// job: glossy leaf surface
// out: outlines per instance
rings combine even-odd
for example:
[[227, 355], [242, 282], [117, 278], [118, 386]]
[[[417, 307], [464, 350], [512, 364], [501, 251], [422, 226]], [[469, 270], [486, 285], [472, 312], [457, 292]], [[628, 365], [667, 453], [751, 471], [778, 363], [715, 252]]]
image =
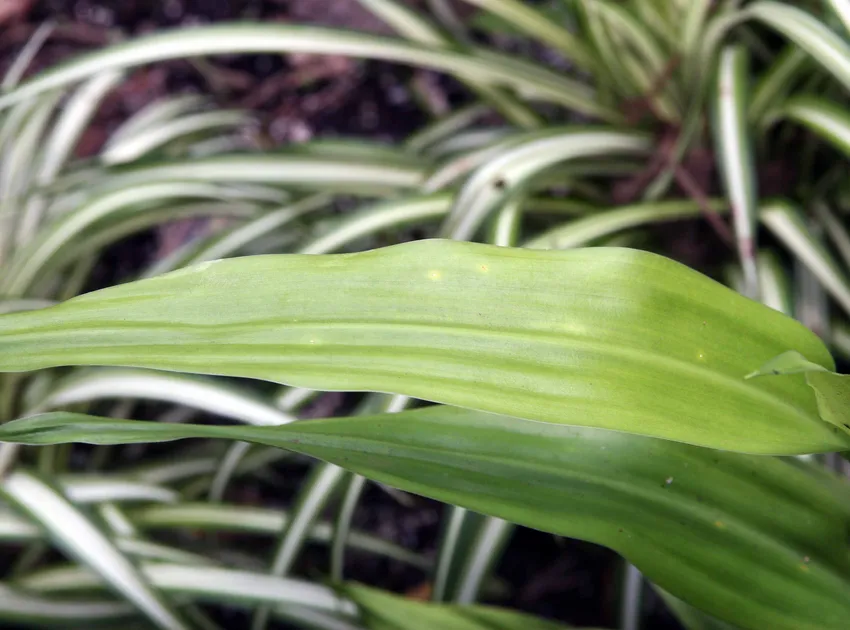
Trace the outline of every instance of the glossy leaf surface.
[[605, 430], [568, 427], [437, 406], [409, 412], [320, 420], [273, 427], [186, 425], [106, 419], [58, 412], [15, 421], [0, 427], [0, 439], [39, 444], [79, 441], [103, 444], [170, 440], [191, 437], [215, 437], [256, 442], [315, 456], [383, 483], [556, 534], [585, 539], [616, 549], [660, 587], [712, 614], [746, 629], [811, 630], [844, 629], [850, 610], [850, 563], [845, 538], [850, 524], [850, 487], [826, 472], [801, 461], [735, 454]]
[[566, 630], [567, 626], [513, 611], [487, 606], [465, 606], [438, 604], [413, 600], [356, 584], [345, 586], [344, 591], [359, 607], [361, 619], [369, 630], [429, 630], [437, 628], [444, 630]]
[[729, 450], [775, 454], [793, 454], [846, 449], [848, 441], [819, 419], [814, 395], [804, 383], [766, 379], [745, 382], [744, 376], [772, 357], [792, 349], [831, 370], [833, 362], [824, 344], [802, 325], [666, 258], [632, 249], [600, 248], [561, 252], [524, 250], [438, 240], [416, 242], [357, 254], [259, 256], [213, 262], [78, 297], [54, 308], [0, 316], [0, 371], [24, 371], [64, 365], [118, 365], [255, 378], [318, 390], [381, 391], [533, 420], [614, 429]]

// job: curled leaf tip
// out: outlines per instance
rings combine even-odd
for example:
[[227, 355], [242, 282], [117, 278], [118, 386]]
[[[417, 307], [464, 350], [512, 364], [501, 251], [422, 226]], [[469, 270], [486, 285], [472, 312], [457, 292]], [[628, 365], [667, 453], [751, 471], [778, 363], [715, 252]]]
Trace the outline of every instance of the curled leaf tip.
[[822, 372], [828, 372], [829, 370], [823, 366], [808, 360], [800, 353], [796, 351], [787, 351], [769, 360], [760, 367], [752, 372], [748, 373], [744, 378], [746, 380], [761, 376], [775, 376], [796, 374], [819, 371]]

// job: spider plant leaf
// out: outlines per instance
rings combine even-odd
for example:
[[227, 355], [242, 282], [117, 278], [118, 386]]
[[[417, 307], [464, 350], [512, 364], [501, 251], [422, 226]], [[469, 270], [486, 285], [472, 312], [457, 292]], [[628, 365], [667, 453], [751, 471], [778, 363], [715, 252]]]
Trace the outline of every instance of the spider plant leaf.
[[[392, 0], [358, 0], [362, 5], [403, 36], [415, 42], [434, 48], [458, 49], [458, 45], [443, 35], [436, 26], [406, 6]], [[540, 121], [536, 114], [523, 103], [498, 87], [473, 81], [467, 81], [470, 88], [484, 100], [493, 104], [494, 108], [503, 114], [507, 120], [527, 128], [540, 127]]]
[[831, 323], [830, 330], [830, 344], [840, 356], [846, 360], [850, 359], [850, 325], [844, 320], [839, 320]]
[[457, 571], [454, 566], [465, 550], [464, 530], [469, 529], [470, 522], [476, 521], [480, 516], [458, 505], [448, 506], [442, 520], [437, 559], [433, 577], [431, 599], [438, 602], [447, 601], [449, 582], [455, 578]]
[[800, 210], [787, 202], [779, 200], [765, 205], [760, 210], [760, 220], [809, 270], [846, 312], [850, 314], [850, 278], [820, 240], [813, 235], [806, 225]]
[[163, 372], [123, 369], [88, 370], [62, 379], [44, 395], [34, 413], [81, 403], [89, 403], [97, 400], [127, 398], [158, 401], [179, 404], [250, 424], [263, 425], [276, 425], [295, 421], [295, 417], [282, 411], [251, 392], [219, 381]]
[[637, 18], [624, 5], [596, 0], [583, 0], [584, 9], [602, 21], [608, 32], [617, 63], [625, 75], [616, 76], [620, 82], [627, 78], [638, 90], [638, 94], [652, 104], [654, 112], [665, 120], [678, 123], [676, 83], [668, 80], [663, 82], [663, 89], [658, 89], [659, 80], [663, 80], [669, 59], [645, 24]]
[[76, 146], [104, 98], [123, 78], [123, 74], [119, 72], [104, 72], [94, 76], [86, 82], [68, 98], [54, 124], [44, 146], [44, 155], [36, 181], [39, 186], [46, 186], [50, 184], [64, 165], [72, 156]]
[[[40, 163], [33, 178], [33, 184], [38, 188], [45, 188], [53, 182], [71, 156], [85, 130], [104, 97], [122, 78], [122, 73], [112, 72], [94, 76], [72, 95], [53, 124], [51, 132], [45, 138]], [[33, 239], [44, 215], [47, 201], [42, 197], [37, 195], [26, 203], [18, 223], [16, 240], [18, 248]]]
[[148, 203], [160, 203], [166, 200], [195, 199], [228, 199], [227, 192], [221, 186], [211, 183], [184, 181], [175, 178], [169, 181], [159, 181], [122, 188], [98, 197], [40, 231], [38, 237], [18, 251], [13, 261], [9, 264], [4, 280], [0, 282], [0, 287], [10, 296], [23, 296], [48, 263], [70, 242], [92, 225], [126, 208]]
[[[347, 476], [345, 470], [329, 463], [319, 462], [313, 468], [307, 479], [301, 484], [290, 515], [281, 533], [269, 570], [271, 576], [286, 576], [292, 571], [294, 564], [306, 542], [309, 530], [332, 499], [336, 496]], [[254, 611], [251, 628], [255, 630], [261, 630], [266, 627], [271, 610], [267, 607], [259, 607]]]
[[251, 447], [250, 443], [238, 442], [231, 445], [220, 461], [220, 465], [210, 483], [208, 495], [209, 501], [213, 503], [219, 503], [223, 501], [227, 487], [238, 467], [246, 455], [250, 452]]
[[823, 285], [815, 274], [800, 258], [793, 261], [794, 281], [794, 317], [803, 324], [823, 338], [829, 338], [828, 326], [830, 321], [828, 295]]
[[525, 33], [534, 39], [544, 42], [564, 55], [576, 67], [586, 69], [592, 67], [592, 56], [579, 36], [562, 26], [560, 22], [529, 4], [518, 0], [462, 0], [497, 16], [514, 28]]
[[831, 8], [834, 13], [839, 19], [845, 30], [845, 37], [850, 31], [850, 2], [847, 0], [826, 0], [826, 4]]
[[288, 152], [250, 153], [214, 156], [189, 160], [174, 160], [125, 170], [120, 168], [110, 173], [109, 187], [114, 189], [136, 184], [167, 180], [181, 180], [212, 184], [269, 184], [279, 186], [291, 186], [308, 190], [319, 189], [354, 193], [384, 191], [394, 192], [400, 189], [412, 189], [421, 184], [424, 174], [424, 164], [420, 161], [414, 161], [409, 154], [399, 153], [390, 157], [381, 152], [368, 160], [360, 150], [351, 159], [339, 154], [332, 157], [325, 154], [317, 154], [303, 149]]
[[389, 166], [401, 164], [414, 167], [423, 165], [423, 158], [406, 151], [396, 146], [379, 141], [371, 141], [367, 139], [319, 138], [311, 141], [293, 145], [284, 151], [277, 151], [273, 154], [305, 155], [315, 157], [345, 159], [357, 162], [363, 162], [367, 163], [382, 162]]
[[758, 128], [765, 126], [769, 121], [771, 114], [785, 98], [787, 94], [810, 65], [810, 57], [798, 46], [789, 44], [775, 60], [760, 76], [754, 86], [748, 108], [748, 120]]
[[29, 541], [42, 537], [42, 532], [38, 527], [27, 519], [8, 509], [4, 506], [0, 511], [0, 538], [4, 543]]
[[490, 111], [486, 105], [481, 103], [475, 103], [465, 107], [460, 107], [428, 125], [407, 138], [404, 146], [413, 153], [420, 153], [445, 140], [450, 139]]
[[803, 125], [850, 157], [850, 115], [843, 106], [821, 97], [806, 95], [790, 98], [781, 111], [784, 116], [793, 121]]
[[757, 195], [754, 168], [754, 159], [746, 116], [749, 87], [749, 64], [745, 49], [740, 46], [727, 46], [721, 52], [718, 68], [715, 102], [714, 131], [715, 141], [719, 155], [718, 164], [727, 197], [731, 206], [734, 230], [738, 253], [744, 276], [745, 294], [754, 299], [759, 297], [759, 278], [756, 257]]
[[0, 316], [0, 370], [18, 372], [65, 365], [125, 366], [255, 378], [318, 390], [379, 391], [548, 422], [597, 426], [738, 451], [785, 454], [842, 450], [848, 443], [823, 425], [808, 387], [742, 381], [753, 365], [791, 349], [830, 369], [834, 363], [822, 341], [800, 324], [666, 258], [637, 250], [598, 248], [561, 252], [514, 249], [433, 239], [354, 254], [257, 256], [218, 261], [81, 296], [55, 307]]
[[[611, 431], [535, 422], [455, 408], [434, 406], [398, 414], [325, 419], [272, 427], [170, 424], [108, 419], [59, 412], [13, 421], [0, 427], [0, 439], [40, 444], [79, 441], [95, 443], [129, 443], [205, 437], [249, 441], [312, 455], [380, 482], [541, 530], [598, 543], [616, 550], [661, 588], [719, 618], [749, 630], [843, 630], [850, 607], [850, 566], [845, 539], [850, 520], [850, 490], [841, 480], [822, 469], [796, 459], [744, 455]], [[782, 380], [789, 386], [802, 377], [758, 378], [747, 382]]]
[[347, 246], [362, 238], [389, 229], [394, 229], [436, 221], [445, 217], [451, 206], [453, 195], [445, 193], [435, 193], [427, 195], [408, 196], [403, 199], [386, 201], [358, 210], [346, 218], [341, 220], [331, 229], [299, 246], [298, 251], [305, 254], [324, 254], [342, 250]]
[[34, 299], [9, 299], [7, 300], [0, 300], [0, 314], [34, 310], [47, 307], [55, 304], [56, 303], [50, 300]]
[[91, 504], [111, 502], [158, 502], [171, 503], [178, 499], [177, 493], [169, 488], [115, 475], [106, 477], [94, 475], [61, 475], [56, 480], [64, 495], [72, 502], [78, 504]]
[[673, 2], [663, 5], [656, 3], [651, 0], [635, 0], [627, 7], [627, 11], [638, 26], [652, 36], [664, 50], [677, 49], [681, 41], [680, 25], [686, 18], [685, 12]]
[[[180, 220], [221, 218], [237, 224], [248, 221], [261, 213], [262, 208], [233, 198], [228, 201], [186, 202], [166, 198], [162, 204], [135, 206], [118, 210], [79, 233], [57, 250], [55, 254], [47, 260], [28, 291], [40, 296], [41, 288], [49, 284], [56, 274], [75, 264], [94, 264], [93, 255], [128, 236]], [[171, 256], [165, 256], [151, 265], [148, 269], [162, 267], [168, 272], [176, 267], [167, 267], [172, 261]], [[65, 294], [72, 297], [81, 291], [74, 289], [69, 278], [64, 284]]]
[[128, 68], [170, 59], [220, 54], [265, 53], [279, 54], [288, 53], [335, 54], [397, 62], [426, 67], [454, 74], [462, 78], [508, 87], [516, 91], [572, 108], [581, 113], [611, 121], [619, 119], [619, 114], [598, 105], [589, 90], [579, 82], [564, 77], [541, 66], [505, 55], [475, 50], [462, 52], [428, 47], [398, 40], [348, 31], [293, 25], [243, 23], [226, 25], [213, 25], [190, 29], [177, 29], [153, 34], [87, 54], [55, 67], [23, 83], [13, 91], [0, 96], [0, 109], [54, 88], [63, 87], [99, 72]]
[[4, 91], [8, 91], [17, 86], [31, 63], [49, 37], [57, 25], [53, 21], [48, 21], [43, 23], [35, 30], [17, 56], [6, 72], [0, 85], [0, 90]]
[[642, 154], [649, 150], [648, 138], [640, 133], [607, 129], [550, 128], [544, 133], [538, 132], [529, 134], [526, 140], [515, 142], [508, 148], [483, 164], [468, 179], [455, 199], [452, 210], [443, 227], [443, 234], [457, 240], [470, 240], [484, 221], [510, 198], [528, 185], [528, 180], [547, 168], [559, 163], [579, 158]]
[[429, 630], [433, 628], [439, 628], [447, 630], [566, 630], [566, 626], [519, 612], [487, 606], [460, 606], [418, 601], [376, 589], [357, 584], [345, 584], [341, 590], [358, 605], [361, 619], [369, 630]]
[[[214, 532], [220, 532], [269, 537], [278, 536], [285, 528], [290, 515], [280, 510], [222, 503], [191, 503], [183, 502], [172, 504], [155, 504], [128, 509], [128, 514], [134, 525], [142, 530], [154, 532], [179, 529]], [[385, 557], [422, 570], [431, 569], [432, 561], [420, 554], [412, 552], [396, 544], [358, 530], [350, 530], [346, 544], [357, 550]], [[309, 528], [309, 542], [328, 545], [332, 543], [336, 534], [334, 527], [326, 521], [318, 520]], [[18, 529], [22, 528], [13, 522], [8, 527]]]
[[818, 219], [828, 237], [832, 242], [843, 263], [845, 269], [850, 270], [850, 233], [842, 220], [824, 203], [816, 203], [813, 207], [815, 215]]
[[[523, 247], [537, 249], [569, 249], [582, 246], [604, 237], [646, 224], [698, 218], [702, 215], [703, 210], [698, 203], [688, 200], [670, 200], [672, 201], [653, 202], [621, 207], [597, 213], [568, 222], [550, 229], [525, 242]], [[728, 203], [723, 200], [712, 199], [708, 201], [708, 208], [719, 214], [728, 213]]]
[[437, 601], [453, 602], [470, 604], [475, 602], [483, 581], [498, 560], [515, 527], [513, 523], [495, 517], [482, 515], [458, 506], [449, 506], [445, 515], [440, 540], [432, 587], [432, 600]]
[[581, 30], [595, 54], [595, 78], [600, 88], [600, 98], [602, 102], [615, 101], [615, 95], [621, 98], [634, 98], [639, 96], [637, 88], [632, 82], [632, 74], [625, 68], [615, 36], [600, 10], [602, 3], [594, 2], [582, 2], [576, 4], [576, 9], [581, 25]]
[[351, 524], [355, 510], [361, 498], [366, 487], [367, 481], [365, 477], [358, 475], [349, 475], [347, 479], [347, 486], [336, 518], [330, 560], [330, 578], [335, 583], [341, 583], [344, 578], [345, 553], [348, 545], [351, 529]]
[[202, 109], [206, 99], [197, 94], [188, 94], [169, 97], [155, 100], [145, 106], [122, 123], [110, 135], [103, 146], [103, 152], [109, 151], [126, 141], [132, 141], [137, 137], [157, 128], [163, 124], [169, 124], [180, 117]]
[[137, 134], [118, 143], [113, 142], [102, 151], [99, 157], [105, 165], [115, 165], [134, 161], [178, 138], [200, 133], [215, 131], [221, 133], [225, 130], [245, 125], [250, 119], [247, 113], [241, 111], [217, 110], [190, 114], [161, 124], [143, 134]]
[[121, 622], [124, 628], [134, 615], [134, 609], [126, 603], [105, 599], [88, 599], [65, 601], [30, 593], [25, 590], [4, 584], [0, 584], [0, 614], [7, 623], [17, 622], [29, 625], [52, 625], [60, 624], [70, 627], [82, 626], [95, 627], [102, 622]]
[[522, 219], [522, 212], [523, 200], [519, 199], [512, 199], [499, 210], [492, 224], [490, 235], [489, 242], [497, 246], [512, 247], [516, 246], [519, 238]]
[[447, 43], [447, 39], [434, 24], [424, 17], [418, 14], [409, 7], [392, 0], [357, 0], [361, 5], [404, 37], [420, 44], [441, 47]]
[[758, 0], [744, 9], [743, 15], [762, 22], [782, 34], [806, 52], [826, 70], [850, 90], [850, 44], [811, 13], [790, 3], [777, 2], [773, 0]]
[[25, 107], [15, 108], [5, 120], [0, 135], [6, 136], [0, 144], [2, 148], [2, 161], [0, 161], [0, 201], [0, 217], [8, 226], [0, 234], [0, 253], [15, 241], [13, 237], [16, 231], [14, 227], [22, 217], [18, 207], [27, 192], [33, 176], [31, 165], [35, 162], [44, 142], [44, 135], [53, 116], [60, 94], [53, 92], [36, 101], [31, 108]]
[[516, 527], [515, 523], [491, 516], [484, 516], [478, 525], [469, 549], [465, 555], [464, 561], [460, 568], [452, 599], [460, 604], [470, 604], [477, 601], [484, 581], [494, 572], [505, 548], [509, 542]]
[[87, 567], [113, 589], [137, 607], [157, 628], [174, 629], [188, 628], [187, 624], [176, 615], [158, 591], [148, 583], [132, 563], [120, 552], [103, 532], [57, 490], [41, 479], [27, 472], [17, 471], [4, 480], [0, 493], [6, 502], [13, 505], [40, 525], [58, 547]]
[[160, 544], [129, 537], [115, 537], [116, 546], [123, 552], [141, 560], [149, 560], [178, 563], [206, 565], [210, 566], [217, 563], [205, 556]]
[[693, 0], [685, 3], [684, 16], [682, 20], [682, 27], [680, 44], [687, 68], [691, 68], [694, 60], [698, 58], [700, 48], [699, 44], [712, 8], [712, 0]]
[[794, 310], [794, 303], [788, 270], [774, 250], [763, 250], [759, 254], [759, 262], [758, 266], [760, 276], [761, 302], [774, 309], [792, 317]]
[[[327, 586], [296, 579], [275, 577], [253, 572], [212, 566], [204, 566], [170, 563], [149, 563], [141, 564], [141, 570], [149, 581], [159, 590], [175, 597], [187, 597], [197, 601], [219, 604], [223, 602], [246, 605], [271, 604], [275, 615], [287, 620], [292, 614], [297, 619], [300, 610], [305, 609], [339, 615], [353, 620], [356, 609], [352, 602], [338, 595]], [[31, 592], [56, 594], [97, 589], [100, 585], [95, 575], [78, 566], [67, 566], [44, 570], [27, 576], [17, 581]]]

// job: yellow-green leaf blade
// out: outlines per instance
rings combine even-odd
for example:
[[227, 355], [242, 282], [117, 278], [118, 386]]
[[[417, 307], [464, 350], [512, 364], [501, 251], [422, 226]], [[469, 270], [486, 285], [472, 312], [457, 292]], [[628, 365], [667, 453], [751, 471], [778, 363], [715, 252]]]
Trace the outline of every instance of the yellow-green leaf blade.
[[561, 252], [524, 250], [439, 240], [417, 242], [357, 254], [261, 256], [219, 261], [89, 294], [44, 310], [0, 316], [0, 371], [24, 371], [64, 365], [116, 365], [255, 378], [318, 390], [381, 391], [533, 420], [613, 429], [736, 451], [785, 454], [841, 450], [848, 444], [820, 421], [812, 392], [802, 383], [779, 383], [769, 379], [745, 381], [743, 377], [769, 358], [793, 349], [831, 370], [832, 360], [822, 342], [800, 324], [666, 258], [635, 250], [600, 248]]

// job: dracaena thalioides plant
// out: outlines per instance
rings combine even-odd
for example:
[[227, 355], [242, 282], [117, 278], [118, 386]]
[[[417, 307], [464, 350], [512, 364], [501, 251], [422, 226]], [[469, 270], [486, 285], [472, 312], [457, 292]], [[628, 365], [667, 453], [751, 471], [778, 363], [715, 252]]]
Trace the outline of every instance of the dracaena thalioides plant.
[[[520, 627], [543, 622], [471, 604], [480, 598], [516, 523], [609, 546], [642, 572], [689, 627], [844, 628], [849, 614], [850, 488], [831, 468], [848, 443], [845, 383], [832, 358], [847, 355], [850, 241], [842, 222], [850, 60], [846, 37], [847, 4], [580, 1], [535, 6], [503, 0], [469, 2], [511, 28], [511, 35], [557, 55], [555, 65], [482, 45], [443, 5], [430, 16], [393, 2], [362, 1], [399, 34], [395, 38], [293, 25], [223, 25], [161, 33], [115, 45], [19, 81], [38, 34], [7, 76], [2, 109], [0, 336], [3, 540], [22, 552], [2, 587], [0, 618], [64, 627], [76, 620], [137, 618], [167, 629], [208, 625], [202, 602], [237, 603], [249, 610], [255, 629], [278, 617], [302, 628]], [[261, 153], [234, 133], [250, 116], [208, 107], [192, 96], [154, 103], [126, 122], [92, 161], [69, 157], [100, 101], [132, 67], [180, 57], [251, 52], [342, 54], [437, 69], [464, 84], [472, 100], [398, 146], [328, 139]], [[369, 481], [450, 503], [435, 561], [352, 529], [352, 515]], [[80, 296], [100, 251], [123, 236], [186, 217], [226, 220], [138, 270], [138, 280]], [[345, 550], [357, 548], [413, 566], [429, 579], [435, 606], [407, 602], [345, 583]], [[226, 491], [292, 454], [317, 460], [287, 512], [222, 504]], [[710, 226], [730, 289], [672, 260], [651, 225]], [[188, 548], [158, 542], [155, 534], [190, 529], [270, 536], [271, 557], [233, 555], [218, 536]], [[305, 404], [329, 391], [365, 392], [351, 416], [296, 422]], [[311, 541], [327, 545], [332, 589], [305, 580], [297, 568], [302, 549]], [[138, 465], [116, 463], [113, 445], [170, 441], [210, 438], [149, 451]], [[640, 617], [634, 569], [627, 571], [623, 601], [623, 627]], [[406, 240], [412, 226], [429, 239], [382, 248]], [[78, 452], [86, 452], [88, 473], [76, 472]], [[204, 412], [236, 423], [204, 423]], [[164, 403], [152, 415], [140, 401]], [[59, 549], [71, 565], [43, 553]], [[338, 213], [341, 198], [356, 210]]]

